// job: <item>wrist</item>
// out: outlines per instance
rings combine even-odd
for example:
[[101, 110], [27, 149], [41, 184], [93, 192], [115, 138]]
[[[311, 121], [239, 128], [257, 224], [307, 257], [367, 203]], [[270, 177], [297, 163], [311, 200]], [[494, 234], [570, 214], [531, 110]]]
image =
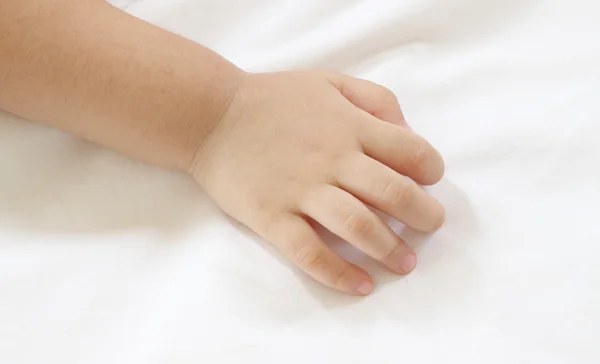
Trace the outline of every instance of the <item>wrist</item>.
[[[191, 122], [192, 126], [189, 131], [194, 138], [191, 149], [186, 151], [185, 164], [178, 165], [178, 168], [193, 176], [197, 169], [198, 163], [205, 151], [204, 147], [208, 140], [222, 122], [238, 92], [239, 88], [246, 76], [246, 72], [225, 60], [223, 64], [215, 67], [213, 75], [212, 86], [208, 88], [208, 95], [205, 86], [202, 91], [204, 100], [208, 100], [209, 105], [202, 108], [198, 108], [193, 115]], [[191, 104], [198, 105], [197, 101]]]

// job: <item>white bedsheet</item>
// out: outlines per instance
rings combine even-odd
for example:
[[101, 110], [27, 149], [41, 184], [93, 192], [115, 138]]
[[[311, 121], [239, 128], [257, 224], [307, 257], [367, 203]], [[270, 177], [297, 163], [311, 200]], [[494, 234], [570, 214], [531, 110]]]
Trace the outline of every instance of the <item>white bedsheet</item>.
[[354, 252], [346, 253], [366, 266], [376, 278], [376, 290], [368, 299], [351, 298], [319, 286], [282, 260], [275, 251], [222, 215], [184, 176], [143, 165], [57, 132], [0, 113], [0, 363], [311, 363], [600, 363], [600, 140], [600, 3], [595, 0], [315, 0], [298, 1], [258, 0], [142, 0], [121, 2], [129, 12], [213, 48], [250, 71], [313, 67], [337, 70], [385, 84], [398, 94], [411, 126], [440, 149], [447, 162], [447, 177], [430, 191], [447, 206], [447, 225], [431, 236], [399, 232], [420, 254], [416, 272], [401, 279]]

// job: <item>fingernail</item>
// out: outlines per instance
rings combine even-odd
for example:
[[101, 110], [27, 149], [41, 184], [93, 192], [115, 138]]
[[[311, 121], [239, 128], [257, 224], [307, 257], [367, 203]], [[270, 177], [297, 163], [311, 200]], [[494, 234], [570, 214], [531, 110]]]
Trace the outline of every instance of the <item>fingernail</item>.
[[414, 253], [410, 253], [406, 255], [402, 264], [402, 269], [403, 267], [404, 272], [410, 272], [415, 268], [416, 264], [416, 256]]
[[356, 289], [357, 292], [363, 295], [367, 295], [371, 293], [373, 289], [373, 285], [370, 281], [366, 280], [365, 280], [361, 282]]

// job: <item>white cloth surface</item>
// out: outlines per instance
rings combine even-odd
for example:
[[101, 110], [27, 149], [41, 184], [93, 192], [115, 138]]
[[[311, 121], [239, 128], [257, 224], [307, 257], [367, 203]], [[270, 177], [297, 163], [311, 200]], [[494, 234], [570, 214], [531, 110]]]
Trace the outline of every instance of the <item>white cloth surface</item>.
[[447, 178], [429, 191], [447, 206], [447, 222], [439, 232], [428, 236], [395, 228], [419, 254], [418, 268], [408, 277], [397, 277], [368, 259], [343, 248], [351, 258], [366, 266], [376, 279], [376, 292], [364, 299], [348, 297], [320, 286], [289, 265], [271, 248], [219, 212], [185, 176], [146, 166], [56, 131], [0, 113], [0, 363], [241, 363], [600, 363], [600, 226], [597, 221], [600, 211], [600, 105], [600, 3], [594, 0], [315, 0], [298, 1], [260, 0], [141, 0], [122, 3], [130, 13], [211, 47], [247, 70], [260, 71], [315, 67], [335, 70], [378, 82], [397, 92], [409, 123], [441, 151], [447, 163]]

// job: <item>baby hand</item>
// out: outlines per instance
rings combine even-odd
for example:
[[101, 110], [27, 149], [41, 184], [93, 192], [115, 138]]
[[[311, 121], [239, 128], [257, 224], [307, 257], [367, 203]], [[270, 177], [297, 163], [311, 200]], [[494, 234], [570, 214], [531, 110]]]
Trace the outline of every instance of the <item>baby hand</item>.
[[416, 266], [415, 253], [380, 219], [367, 206], [371, 206], [420, 231], [433, 233], [444, 221], [444, 207], [418, 186], [436, 184], [443, 176], [444, 164], [440, 155], [427, 141], [407, 129], [399, 104], [391, 91], [373, 83], [337, 74], [313, 71], [245, 75], [226, 113], [200, 147], [190, 172], [224, 211], [279, 248], [284, 255], [315, 279], [330, 287], [355, 295], [367, 295], [373, 290], [373, 282], [367, 272], [341, 258], [324, 244], [310, 225], [313, 220], [399, 274], [409, 273]]

